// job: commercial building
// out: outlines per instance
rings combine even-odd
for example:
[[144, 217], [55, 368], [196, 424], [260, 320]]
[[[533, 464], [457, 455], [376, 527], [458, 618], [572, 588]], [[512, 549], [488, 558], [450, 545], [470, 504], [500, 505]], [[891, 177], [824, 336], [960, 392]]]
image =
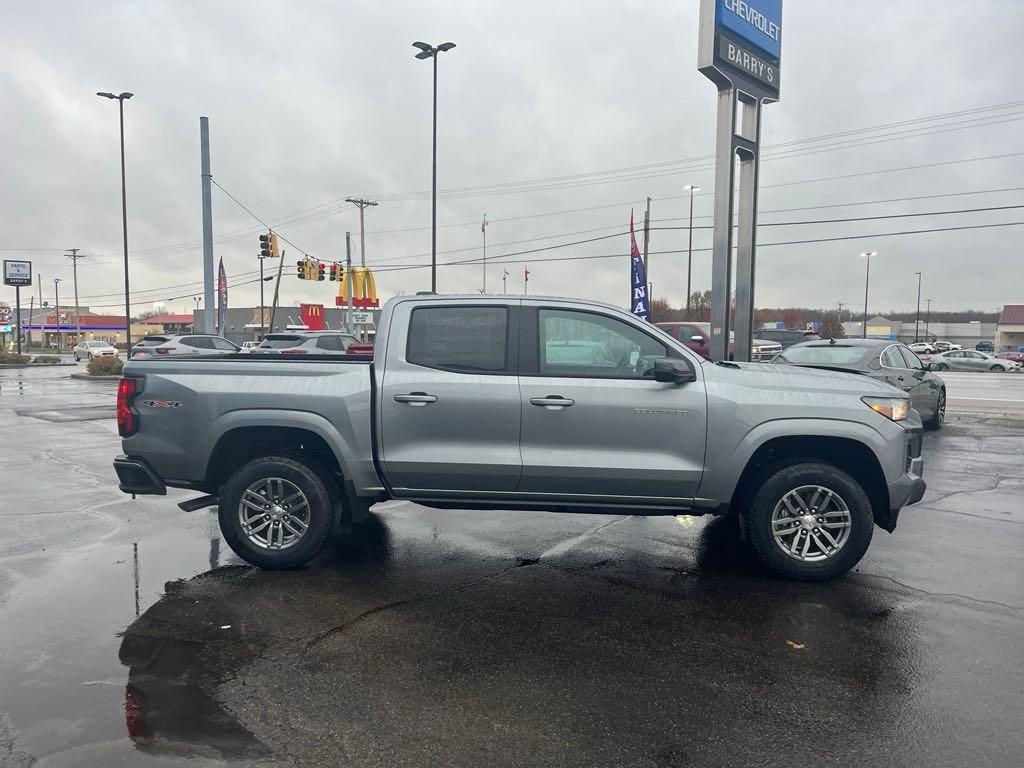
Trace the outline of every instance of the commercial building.
[[[259, 340], [262, 326], [264, 333], [277, 333], [292, 330], [346, 330], [348, 310], [338, 307], [327, 307], [317, 304], [304, 304], [299, 306], [278, 307], [274, 316], [273, 329], [270, 325], [271, 307], [264, 307], [262, 325], [259, 307], [227, 308], [222, 336], [237, 344], [247, 341]], [[353, 311], [353, 325], [351, 332], [359, 338], [369, 341], [373, 340], [380, 314], [379, 308]], [[204, 310], [196, 310], [193, 314], [194, 332], [201, 333], [204, 327]]]
[[999, 351], [1011, 351], [1024, 350], [1024, 304], [1012, 304], [1003, 306], [995, 331], [995, 348]]
[[[874, 338], [897, 340], [904, 343], [914, 343], [916, 330], [917, 339], [945, 340], [966, 347], [974, 348], [978, 342], [985, 341], [993, 342], [996, 332], [996, 323], [976, 321], [964, 322], [948, 322], [929, 321], [927, 327], [923, 318], [916, 325], [914, 321], [889, 320], [883, 316], [876, 316], [869, 319], [867, 325], [867, 337]], [[863, 329], [863, 321], [849, 321], [842, 324], [847, 337], [861, 338]]]

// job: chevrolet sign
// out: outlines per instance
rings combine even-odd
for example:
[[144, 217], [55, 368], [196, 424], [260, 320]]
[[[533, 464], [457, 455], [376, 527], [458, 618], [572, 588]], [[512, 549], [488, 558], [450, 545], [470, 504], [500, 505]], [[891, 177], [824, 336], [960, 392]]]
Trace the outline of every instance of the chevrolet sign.
[[767, 101], [774, 101], [779, 99], [782, 25], [782, 0], [702, 0], [701, 9], [699, 57], [698, 69], [721, 87], [733, 87]]

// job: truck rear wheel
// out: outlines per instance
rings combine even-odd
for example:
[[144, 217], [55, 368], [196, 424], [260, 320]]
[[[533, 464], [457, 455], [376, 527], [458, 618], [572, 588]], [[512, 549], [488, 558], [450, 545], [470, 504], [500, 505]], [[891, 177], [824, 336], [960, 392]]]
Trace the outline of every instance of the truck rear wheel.
[[314, 557], [321, 549], [330, 535], [333, 521], [333, 501], [320, 474], [314, 466], [293, 458], [280, 456], [268, 456], [255, 459], [242, 466], [220, 490], [219, 522], [222, 534], [233, 551], [249, 563], [265, 569], [286, 569], [299, 567]]
[[809, 462], [786, 466], [767, 476], [756, 492], [749, 508], [743, 512], [749, 539], [758, 558], [769, 569], [788, 578], [809, 581], [822, 581], [844, 574], [860, 561], [871, 541], [874, 522], [869, 499], [860, 484], [845, 472], [830, 464]]

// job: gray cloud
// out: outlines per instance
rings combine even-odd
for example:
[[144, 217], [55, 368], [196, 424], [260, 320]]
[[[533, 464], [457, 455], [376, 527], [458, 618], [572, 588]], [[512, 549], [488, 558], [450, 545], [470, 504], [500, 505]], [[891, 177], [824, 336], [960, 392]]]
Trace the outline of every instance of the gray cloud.
[[[385, 267], [429, 262], [429, 198], [400, 199], [430, 188], [430, 63], [413, 59], [412, 40], [458, 43], [440, 62], [439, 186], [447, 190], [586, 173], [709, 155], [713, 150], [714, 91], [696, 69], [696, 3], [584, 2], [406, 2], [133, 2], [9, 4], [0, 34], [7, 61], [0, 79], [4, 238], [9, 247], [59, 249], [30, 254], [49, 294], [54, 275], [70, 280], [70, 263], [58, 250], [75, 245], [91, 255], [79, 275], [84, 303], [116, 309], [121, 276], [116, 104], [92, 96], [98, 89], [136, 92], [126, 108], [132, 282], [139, 307], [193, 290], [168, 286], [201, 280], [198, 116], [211, 117], [214, 177], [256, 212], [274, 223], [303, 210], [312, 214], [279, 230], [299, 246], [322, 259], [342, 259], [345, 230], [358, 230], [358, 215], [339, 201], [348, 195], [380, 196], [381, 205], [367, 212], [367, 253], [384, 295], [428, 287], [429, 270], [384, 271]], [[765, 144], [772, 144], [1018, 99], [1014, 59], [1024, 6], [1008, 2], [791, 2], [786, 5], [782, 102], [765, 108]], [[872, 308], [912, 308], [917, 269], [925, 272], [925, 293], [940, 307], [993, 308], [1024, 293], [1014, 262], [1020, 227], [760, 249], [757, 289], [759, 306], [860, 304], [865, 248], [881, 252], [872, 281]], [[761, 210], [1017, 186], [1021, 157], [776, 188], [787, 182], [1017, 151], [1018, 120], [763, 163]], [[685, 217], [684, 183], [713, 187], [709, 169], [514, 193], [482, 192], [441, 197], [439, 250], [479, 248], [481, 215], [490, 217], [488, 287], [500, 289], [500, 253], [625, 230], [631, 204], [638, 213], [649, 194], [655, 219]], [[532, 263], [530, 290], [624, 303], [628, 288], [627, 237], [507, 260], [512, 291], [521, 291], [523, 259], [622, 253], [621, 258]], [[1024, 216], [1010, 211], [894, 221], [762, 228], [761, 242], [1018, 220]], [[763, 222], [1015, 204], [1022, 193], [1007, 193], [764, 215]], [[651, 256], [655, 294], [681, 304], [685, 291], [685, 254]], [[256, 234], [245, 234], [215, 247], [231, 275], [256, 270]], [[260, 226], [215, 188], [215, 235], [256, 231]], [[474, 264], [440, 270], [441, 290], [476, 290], [482, 267]], [[332, 301], [332, 283], [308, 284], [289, 278], [282, 287], [283, 300]], [[653, 251], [685, 249], [686, 231], [656, 231]], [[694, 288], [708, 286], [710, 255], [700, 250], [695, 258]], [[514, 246], [503, 243], [603, 227], [602, 231]], [[254, 303], [255, 286], [233, 288], [232, 304]], [[710, 215], [710, 195], [697, 197], [696, 216]], [[620, 206], [557, 215], [544, 214], [622, 202]], [[475, 257], [476, 251], [439, 255], [441, 262]], [[708, 247], [711, 235], [699, 229], [694, 246]], [[182, 311], [190, 298], [169, 302]]]

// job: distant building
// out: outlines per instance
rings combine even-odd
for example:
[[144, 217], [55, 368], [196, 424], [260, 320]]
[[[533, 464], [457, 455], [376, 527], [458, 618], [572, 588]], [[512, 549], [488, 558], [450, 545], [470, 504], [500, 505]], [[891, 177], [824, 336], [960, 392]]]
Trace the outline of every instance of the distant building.
[[1004, 305], [1000, 314], [995, 333], [995, 347], [997, 351], [1015, 351], [1019, 349], [1024, 349], [1024, 304]]
[[[996, 323], [976, 321], [970, 322], [941, 322], [930, 320], [926, 324], [924, 316], [919, 322], [891, 320], [882, 316], [876, 316], [868, 320], [866, 337], [896, 340], [906, 343], [914, 343], [915, 337], [920, 340], [944, 340], [972, 348], [980, 341], [992, 341], [996, 333]], [[842, 324], [847, 337], [861, 338], [863, 326], [862, 321], [847, 321]]]
[[160, 326], [159, 330], [156, 329], [152, 332], [159, 332], [171, 334], [184, 334], [193, 332], [193, 314], [162, 314], [146, 318], [139, 321], [139, 325], [146, 326]]

